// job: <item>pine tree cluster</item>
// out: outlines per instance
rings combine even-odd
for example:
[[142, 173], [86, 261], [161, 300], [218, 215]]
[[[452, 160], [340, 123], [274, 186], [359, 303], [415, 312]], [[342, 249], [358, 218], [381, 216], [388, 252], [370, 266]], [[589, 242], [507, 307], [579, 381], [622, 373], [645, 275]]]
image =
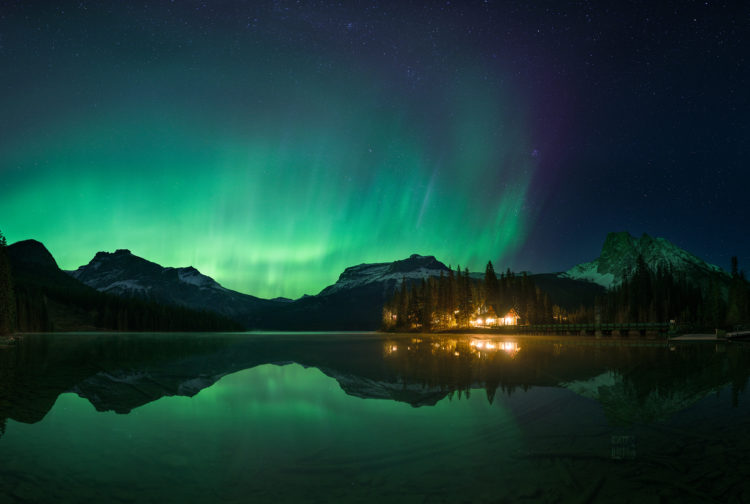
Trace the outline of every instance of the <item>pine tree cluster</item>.
[[460, 265], [455, 271], [450, 267], [447, 274], [411, 282], [404, 278], [392, 298], [385, 303], [383, 311], [383, 328], [387, 330], [410, 330], [433, 331], [468, 328], [476, 324], [477, 320], [494, 320], [488, 326], [497, 325], [499, 320], [512, 310], [518, 317], [513, 323], [531, 324], [552, 323], [554, 310], [547, 295], [538, 289], [527, 274], [516, 275], [509, 269], [498, 278], [491, 262], [488, 262], [483, 280], [471, 278], [468, 269], [461, 270]]
[[69, 318], [73, 317], [74, 328], [78, 330], [151, 331], [163, 332], [178, 331], [225, 331], [244, 330], [239, 324], [215, 313], [200, 311], [133, 298], [124, 298], [95, 291], [72, 291], [54, 288], [39, 288], [20, 284], [16, 289], [16, 304], [17, 308], [16, 329], [21, 332], [48, 332], [62, 329], [56, 321], [60, 319], [60, 313]]

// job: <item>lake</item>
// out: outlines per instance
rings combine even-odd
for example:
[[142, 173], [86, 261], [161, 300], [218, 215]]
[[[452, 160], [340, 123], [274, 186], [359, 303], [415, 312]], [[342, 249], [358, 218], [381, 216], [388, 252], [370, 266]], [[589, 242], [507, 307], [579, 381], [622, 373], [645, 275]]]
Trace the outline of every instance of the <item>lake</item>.
[[27, 334], [16, 345], [0, 347], [0, 503], [410, 502], [750, 502], [750, 402], [747, 391], [750, 374], [750, 345], [744, 343], [518, 337], [397, 335], [372, 333], [216, 334], [87, 334]]

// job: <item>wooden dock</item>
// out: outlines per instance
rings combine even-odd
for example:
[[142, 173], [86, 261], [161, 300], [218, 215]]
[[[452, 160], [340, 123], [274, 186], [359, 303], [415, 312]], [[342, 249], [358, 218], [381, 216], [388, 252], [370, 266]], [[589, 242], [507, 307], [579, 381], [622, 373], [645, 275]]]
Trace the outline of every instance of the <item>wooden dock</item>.
[[673, 327], [667, 322], [665, 323], [637, 323], [615, 324], [554, 324], [522, 325], [513, 327], [513, 332], [518, 334], [549, 335], [607, 336], [618, 337], [628, 337], [632, 336], [637, 337], [667, 337]]

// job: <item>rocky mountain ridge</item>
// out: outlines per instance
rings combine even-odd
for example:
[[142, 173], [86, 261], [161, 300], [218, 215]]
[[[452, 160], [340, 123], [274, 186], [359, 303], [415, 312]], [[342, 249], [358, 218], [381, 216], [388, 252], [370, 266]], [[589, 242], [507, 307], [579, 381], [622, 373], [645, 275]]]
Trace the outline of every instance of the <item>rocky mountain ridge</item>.
[[441, 273], [447, 274], [449, 268], [432, 256], [423, 256], [413, 253], [409, 258], [385, 263], [366, 263], [346, 268], [335, 284], [327, 287], [321, 291], [320, 295], [328, 295], [345, 290], [363, 286], [374, 283], [395, 284], [400, 284], [403, 279], [413, 281], [425, 279], [432, 277], [439, 277]]
[[685, 274], [692, 280], [699, 281], [708, 275], [726, 276], [722, 269], [717, 266], [707, 263], [694, 255], [678, 247], [664, 238], [652, 237], [645, 233], [639, 238], [634, 237], [627, 232], [614, 232], [607, 235], [600, 256], [592, 261], [579, 264], [561, 274], [560, 277], [592, 282], [609, 289], [620, 284], [624, 277], [632, 275], [636, 268], [639, 255], [654, 272], [660, 268], [666, 268], [675, 273]]
[[89, 263], [67, 273], [84, 284], [100, 291], [123, 297], [133, 297], [153, 300], [163, 303], [200, 310], [208, 310], [230, 318], [249, 328], [254, 327], [259, 312], [284, 303], [283, 301], [266, 300], [225, 288], [209, 276], [204, 275], [194, 267], [165, 267], [135, 255], [126, 249], [119, 249], [112, 253], [98, 252]]
[[16, 298], [16, 329], [22, 332], [53, 331], [136, 330], [160, 330], [165, 331], [188, 330], [236, 330], [240, 328], [236, 323], [200, 308], [195, 310], [170, 303], [158, 303], [153, 297], [143, 296], [139, 299], [114, 293], [101, 292], [82, 282], [59, 268], [53, 256], [42, 243], [35, 240], [25, 240], [8, 245], [7, 250]]
[[67, 273], [84, 284], [100, 291], [124, 297], [151, 299], [164, 303], [212, 311], [235, 320], [248, 329], [301, 330], [322, 329], [354, 330], [379, 328], [382, 305], [404, 280], [410, 283], [448, 272], [448, 268], [434, 257], [414, 254], [408, 258], [392, 262], [363, 264], [346, 268], [337, 281], [314, 296], [307, 296], [294, 300], [283, 298], [268, 300], [230, 290], [192, 267], [165, 267], [135, 255], [125, 248], [111, 253], [99, 251], [89, 263]]

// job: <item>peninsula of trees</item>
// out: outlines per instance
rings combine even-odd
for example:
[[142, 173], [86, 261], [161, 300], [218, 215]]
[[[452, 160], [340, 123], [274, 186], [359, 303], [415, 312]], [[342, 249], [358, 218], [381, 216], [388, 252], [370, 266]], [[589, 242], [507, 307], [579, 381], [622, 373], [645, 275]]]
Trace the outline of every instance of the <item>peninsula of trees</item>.
[[732, 257], [732, 274], [707, 276], [697, 282], [681, 272], [674, 272], [667, 268], [659, 268], [654, 272], [639, 255], [635, 271], [614, 288], [597, 297], [593, 305], [583, 305], [571, 311], [551, 303], [548, 296], [534, 284], [533, 279], [524, 273], [518, 275], [508, 270], [497, 277], [492, 262], [488, 262], [483, 279], [472, 277], [467, 270], [449, 270], [447, 275], [424, 279], [420, 282], [403, 281], [392, 297], [384, 304], [382, 326], [384, 330], [436, 331], [513, 326], [531, 326], [543, 324], [616, 324], [669, 323], [686, 329], [712, 331], [718, 328], [731, 329], [750, 325], [750, 285], [743, 272], [738, 269], [737, 258]]
[[449, 267], [447, 274], [423, 279], [420, 283], [403, 281], [390, 300], [385, 303], [383, 310], [383, 328], [387, 330], [412, 330], [435, 331], [476, 327], [489, 327], [505, 325], [552, 323], [562, 312], [560, 307], [552, 305], [547, 294], [541, 291], [526, 273], [518, 275], [508, 270], [498, 278], [490, 260], [486, 267], [483, 280], [473, 278], [467, 269], [461, 270], [460, 265], [455, 271]]

